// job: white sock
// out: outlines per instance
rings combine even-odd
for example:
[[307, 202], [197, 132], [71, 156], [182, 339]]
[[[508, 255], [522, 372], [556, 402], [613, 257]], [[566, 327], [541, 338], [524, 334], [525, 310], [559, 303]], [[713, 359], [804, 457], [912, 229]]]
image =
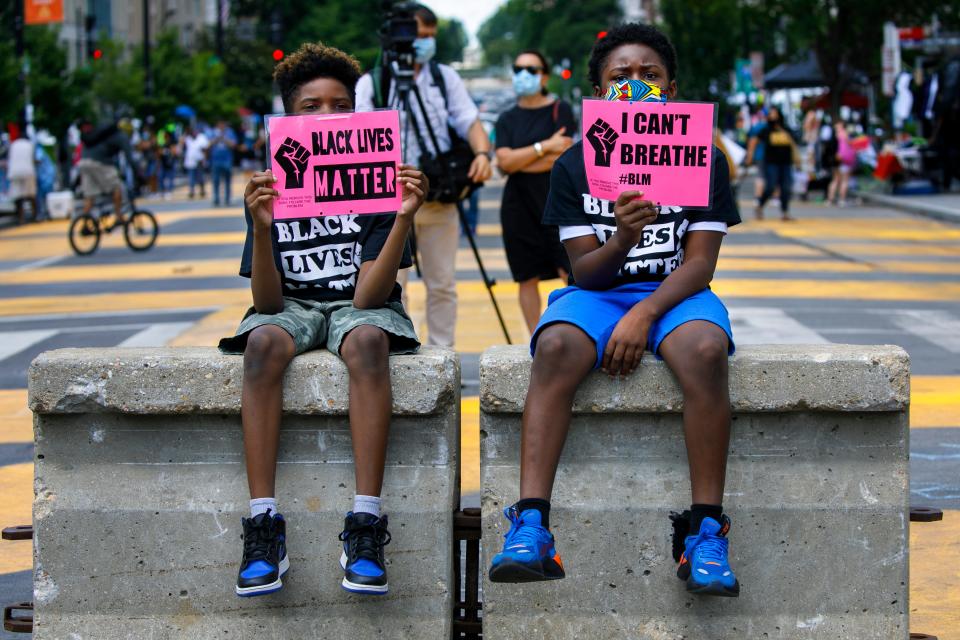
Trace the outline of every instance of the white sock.
[[381, 498], [378, 496], [355, 495], [353, 511], [355, 513], [369, 513], [379, 518], [381, 509]]
[[265, 498], [250, 499], [250, 505], [251, 519], [270, 510], [272, 515], [277, 514], [277, 506], [276, 499], [272, 497]]

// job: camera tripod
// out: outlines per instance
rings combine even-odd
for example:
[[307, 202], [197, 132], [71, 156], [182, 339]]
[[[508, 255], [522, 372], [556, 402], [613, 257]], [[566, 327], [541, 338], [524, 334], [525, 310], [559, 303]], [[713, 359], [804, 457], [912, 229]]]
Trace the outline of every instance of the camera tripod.
[[[404, 112], [407, 116], [402, 137], [403, 148], [405, 149], [407, 137], [411, 125], [421, 153], [429, 153], [412, 107], [410, 95], [413, 95], [424, 118], [425, 127], [432, 146], [438, 156], [441, 152], [439, 144], [429, 118], [421, 95], [414, 81], [414, 73], [411, 65], [399, 64], [395, 70], [388, 64], [385, 69], [394, 80], [396, 89], [394, 105]], [[512, 344], [511, 339], [493, 290], [496, 280], [489, 276], [482, 261], [474, 235], [468, 223], [463, 206], [463, 198], [458, 198], [455, 203], [462, 229], [470, 246], [507, 344]], [[416, 233], [411, 229], [412, 251], [417, 276], [421, 276], [417, 252]], [[448, 165], [442, 165], [443, 172], [449, 172]], [[389, 82], [387, 82], [388, 92], [389, 97]]]

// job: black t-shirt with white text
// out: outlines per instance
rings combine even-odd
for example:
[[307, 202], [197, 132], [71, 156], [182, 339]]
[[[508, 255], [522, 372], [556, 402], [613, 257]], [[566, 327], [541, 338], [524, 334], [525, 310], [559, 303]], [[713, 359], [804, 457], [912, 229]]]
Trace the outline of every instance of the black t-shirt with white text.
[[[300, 219], [275, 220], [272, 226], [272, 240], [275, 264], [281, 276], [283, 296], [318, 301], [351, 300], [354, 296], [357, 279], [361, 263], [376, 259], [383, 247], [394, 224], [395, 214], [371, 214], [363, 215], [320, 216]], [[239, 275], [251, 278], [253, 240], [252, 221], [249, 211], [244, 207], [247, 230]], [[412, 262], [409, 243], [406, 243], [399, 268], [411, 267]], [[389, 301], [400, 301], [402, 288], [396, 283], [389, 297]]]
[[[636, 282], [660, 282], [683, 263], [683, 249], [686, 235], [689, 231], [722, 229], [722, 222], [728, 227], [738, 224], [741, 220], [733, 199], [729, 179], [729, 169], [723, 153], [714, 145], [712, 153], [711, 186], [711, 207], [697, 209], [663, 205], [656, 220], [643, 229], [641, 240], [628, 254], [611, 287]], [[589, 192], [584, 164], [582, 142], [577, 142], [557, 160], [551, 172], [549, 193], [542, 223], [560, 226], [561, 239], [586, 235], [590, 229], [603, 245], [616, 231], [613, 202], [593, 197]]]

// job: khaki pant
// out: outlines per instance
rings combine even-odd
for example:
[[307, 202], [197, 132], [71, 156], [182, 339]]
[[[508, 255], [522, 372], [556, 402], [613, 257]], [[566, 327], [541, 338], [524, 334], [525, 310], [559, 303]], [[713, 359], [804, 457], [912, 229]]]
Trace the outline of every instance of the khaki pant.
[[[455, 334], [457, 309], [456, 276], [456, 255], [459, 243], [459, 218], [455, 204], [425, 202], [414, 218], [416, 238], [422, 276], [426, 290], [426, 314], [428, 333], [427, 345], [453, 347]], [[410, 269], [403, 269], [398, 274], [398, 280], [404, 290], [403, 297], [404, 306], [409, 309], [407, 286]]]

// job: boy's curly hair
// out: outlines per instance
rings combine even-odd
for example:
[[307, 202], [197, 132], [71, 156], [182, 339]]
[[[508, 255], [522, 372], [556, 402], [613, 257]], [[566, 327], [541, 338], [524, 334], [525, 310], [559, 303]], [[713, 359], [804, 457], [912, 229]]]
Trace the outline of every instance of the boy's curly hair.
[[600, 81], [603, 68], [611, 52], [615, 49], [626, 44], [640, 44], [651, 48], [659, 55], [665, 65], [669, 80], [676, 80], [677, 68], [677, 57], [676, 52], [672, 44], [665, 34], [658, 29], [650, 25], [635, 23], [627, 23], [615, 27], [608, 32], [606, 36], [596, 41], [591, 52], [588, 66], [589, 80], [595, 86], [600, 86]]
[[284, 58], [275, 68], [273, 78], [279, 88], [285, 111], [291, 112], [293, 99], [300, 87], [313, 80], [322, 77], [332, 78], [341, 82], [347, 89], [353, 101], [357, 82], [362, 74], [359, 62], [352, 56], [339, 49], [319, 43], [305, 43], [295, 52]]

